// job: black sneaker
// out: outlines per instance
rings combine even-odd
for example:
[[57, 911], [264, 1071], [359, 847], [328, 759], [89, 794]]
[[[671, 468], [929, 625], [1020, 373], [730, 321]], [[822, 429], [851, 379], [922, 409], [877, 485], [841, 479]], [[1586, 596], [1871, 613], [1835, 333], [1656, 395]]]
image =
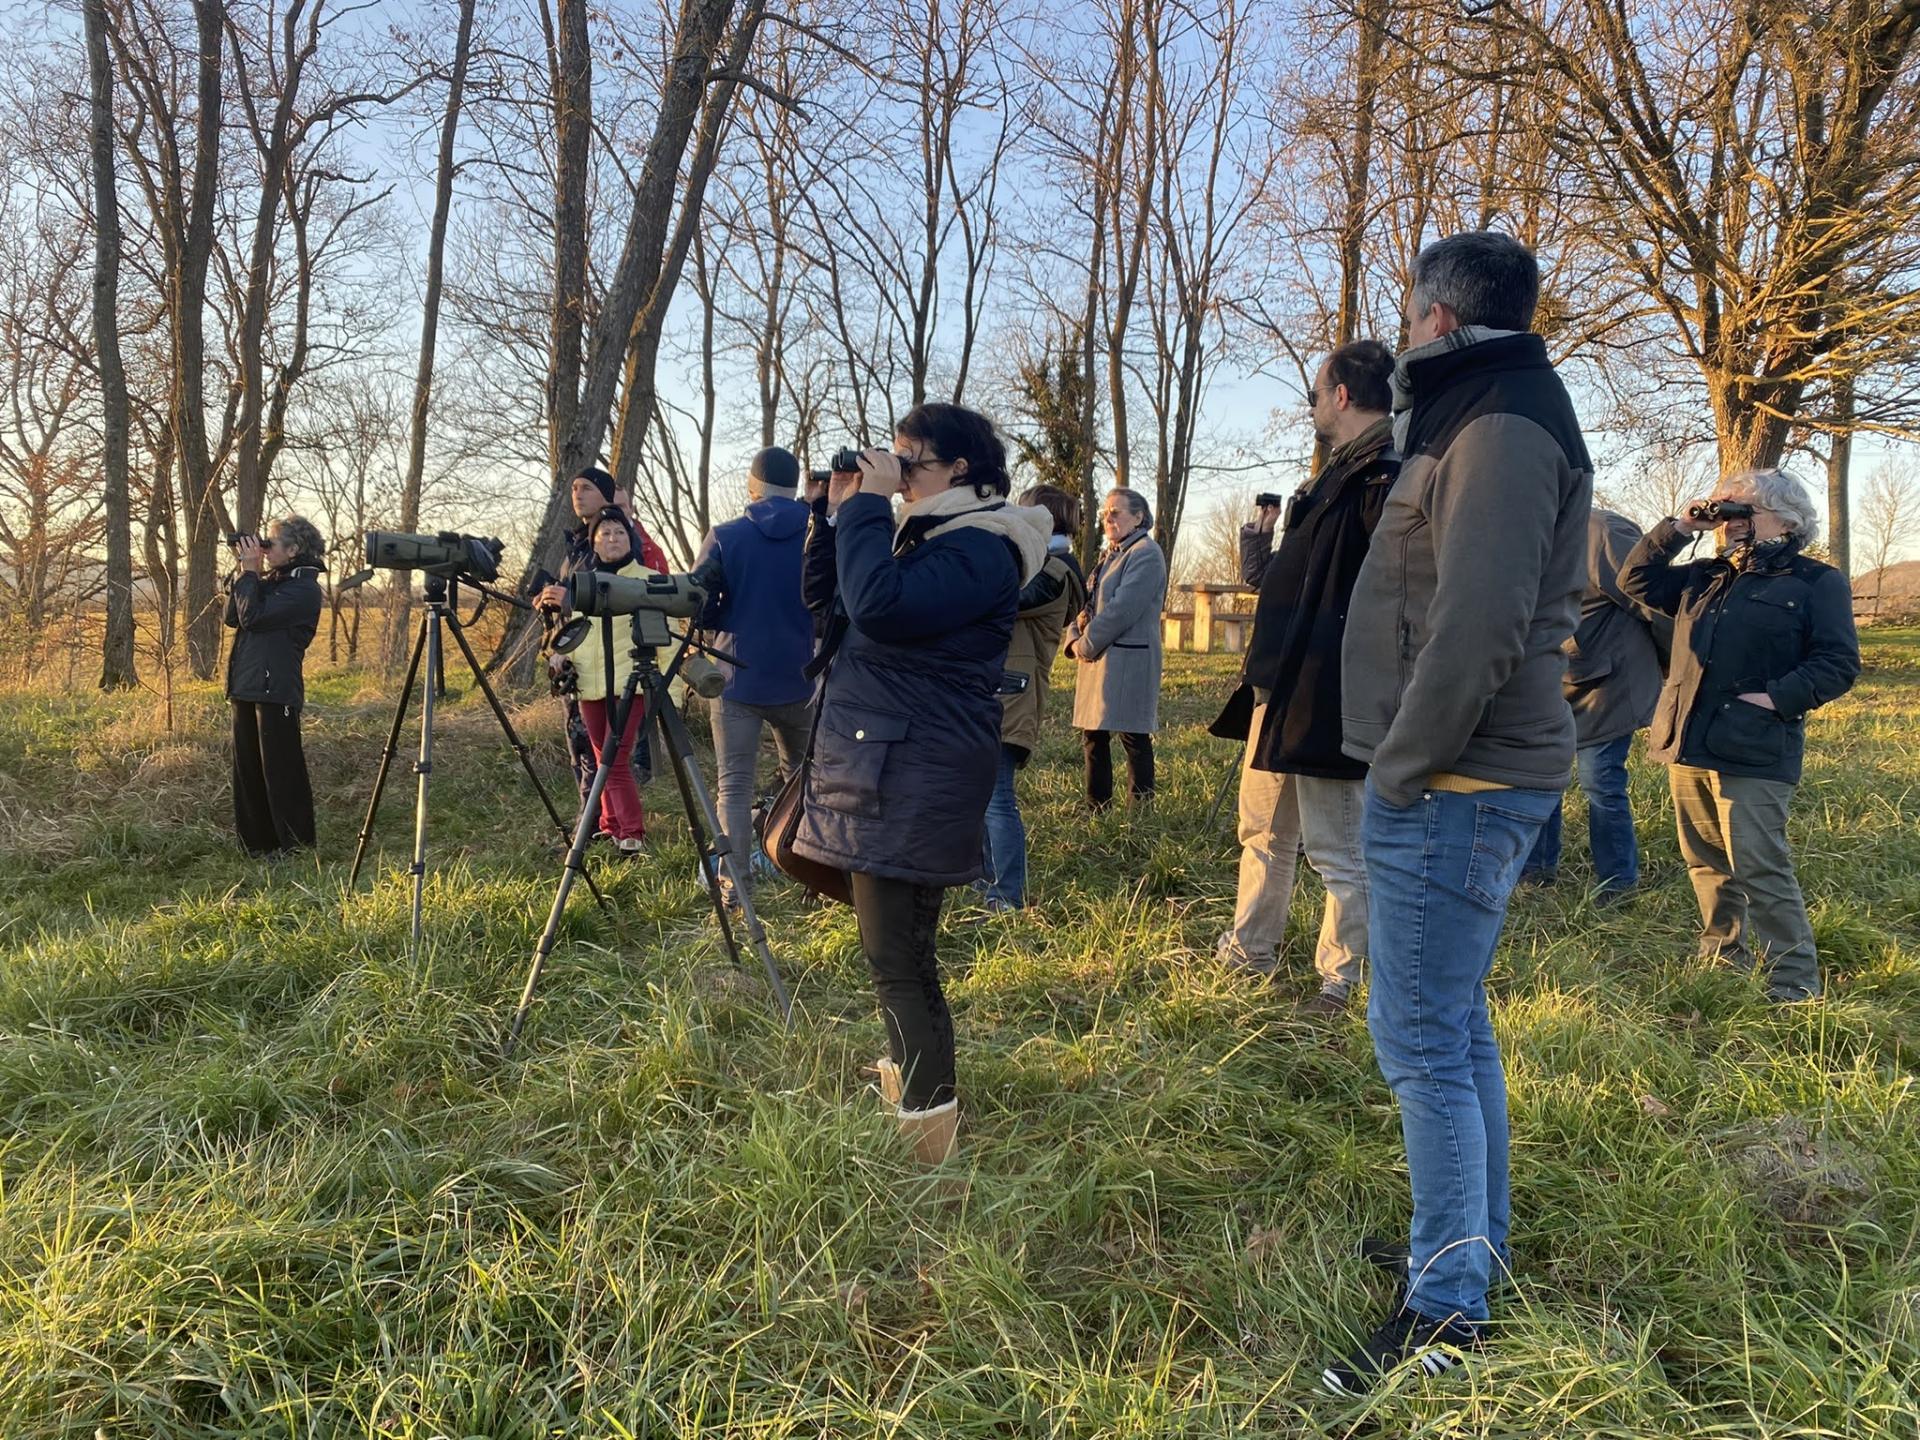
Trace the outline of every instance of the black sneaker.
[[1381, 1324], [1364, 1343], [1339, 1362], [1322, 1371], [1321, 1386], [1335, 1395], [1355, 1396], [1367, 1393], [1401, 1364], [1413, 1361], [1428, 1378], [1440, 1375], [1462, 1363], [1456, 1351], [1476, 1351], [1484, 1347], [1482, 1335], [1476, 1327], [1455, 1319], [1436, 1320], [1404, 1307]]
[[1359, 1242], [1358, 1251], [1359, 1258], [1375, 1268], [1394, 1273], [1404, 1279], [1410, 1264], [1410, 1245], [1403, 1241], [1391, 1241], [1368, 1235]]

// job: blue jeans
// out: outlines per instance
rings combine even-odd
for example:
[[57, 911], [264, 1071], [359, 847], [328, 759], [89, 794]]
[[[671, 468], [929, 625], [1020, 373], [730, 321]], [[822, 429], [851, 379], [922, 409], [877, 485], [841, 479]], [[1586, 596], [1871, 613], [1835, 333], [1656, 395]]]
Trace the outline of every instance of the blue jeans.
[[[1632, 738], [1630, 733], [1612, 741], [1578, 750], [1576, 776], [1588, 803], [1588, 833], [1596, 881], [1601, 890], [1620, 891], [1632, 889], [1639, 881], [1639, 858], [1628, 789], [1627, 759]], [[1562, 850], [1562, 809], [1557, 804], [1524, 866], [1524, 874], [1551, 874], [1558, 869]]]
[[983, 852], [983, 866], [987, 897], [1015, 908], [1023, 907], [1027, 867], [1027, 837], [1018, 804], [1015, 782], [1017, 770], [1013, 749], [1003, 745], [1000, 750], [995, 786], [986, 807]]
[[1380, 1069], [1399, 1100], [1413, 1200], [1408, 1304], [1427, 1318], [1487, 1319], [1486, 1293], [1495, 1260], [1505, 1263], [1510, 1215], [1507, 1102], [1501, 1057], [1490, 1022], [1484, 988], [1512, 889], [1526, 857], [1558, 800], [1557, 792], [1511, 789], [1469, 795], [1428, 790], [1403, 809], [1381, 801], [1369, 780], [1361, 831], [1368, 878], [1372, 973], [1368, 1017]]

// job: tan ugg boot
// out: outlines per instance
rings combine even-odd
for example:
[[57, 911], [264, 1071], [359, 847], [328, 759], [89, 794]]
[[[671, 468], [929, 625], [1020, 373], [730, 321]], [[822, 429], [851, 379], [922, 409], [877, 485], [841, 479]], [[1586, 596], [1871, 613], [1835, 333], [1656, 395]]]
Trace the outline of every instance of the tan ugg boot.
[[901, 1133], [908, 1142], [920, 1163], [930, 1168], [941, 1165], [956, 1154], [959, 1113], [956, 1099], [939, 1106], [917, 1111], [898, 1109], [897, 1115]]
[[884, 1055], [875, 1062], [874, 1068], [877, 1074], [880, 1093], [884, 1103], [898, 1111], [903, 1093], [902, 1077], [898, 1065], [889, 1057]]

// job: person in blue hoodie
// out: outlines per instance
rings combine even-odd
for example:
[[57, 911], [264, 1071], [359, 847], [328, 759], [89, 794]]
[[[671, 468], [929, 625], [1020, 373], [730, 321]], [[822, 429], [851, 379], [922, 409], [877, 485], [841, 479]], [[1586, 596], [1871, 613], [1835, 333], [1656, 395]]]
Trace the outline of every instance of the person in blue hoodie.
[[781, 784], [804, 757], [811, 725], [813, 681], [804, 673], [814, 653], [813, 617], [803, 602], [801, 576], [809, 508], [797, 498], [801, 470], [796, 456], [781, 447], [759, 451], [750, 464], [745, 514], [715, 527], [704, 539], [694, 569], [710, 587], [701, 625], [716, 633], [715, 644], [740, 660], [739, 667], [721, 664], [728, 677], [726, 688], [710, 710], [718, 774], [719, 820], [745, 875], [752, 845], [751, 812], [764, 727], [771, 726], [778, 751]]

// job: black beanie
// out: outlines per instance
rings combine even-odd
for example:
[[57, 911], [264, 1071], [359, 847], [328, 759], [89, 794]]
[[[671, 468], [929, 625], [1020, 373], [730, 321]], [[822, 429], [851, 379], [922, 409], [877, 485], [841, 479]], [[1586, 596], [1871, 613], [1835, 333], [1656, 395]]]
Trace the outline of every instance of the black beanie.
[[591, 480], [607, 502], [611, 503], [614, 497], [615, 482], [612, 476], [604, 470], [592, 465], [581, 470], [576, 477]]
[[799, 460], [789, 451], [779, 446], [762, 449], [751, 461], [750, 476], [766, 487], [786, 491], [794, 491], [799, 487]]

